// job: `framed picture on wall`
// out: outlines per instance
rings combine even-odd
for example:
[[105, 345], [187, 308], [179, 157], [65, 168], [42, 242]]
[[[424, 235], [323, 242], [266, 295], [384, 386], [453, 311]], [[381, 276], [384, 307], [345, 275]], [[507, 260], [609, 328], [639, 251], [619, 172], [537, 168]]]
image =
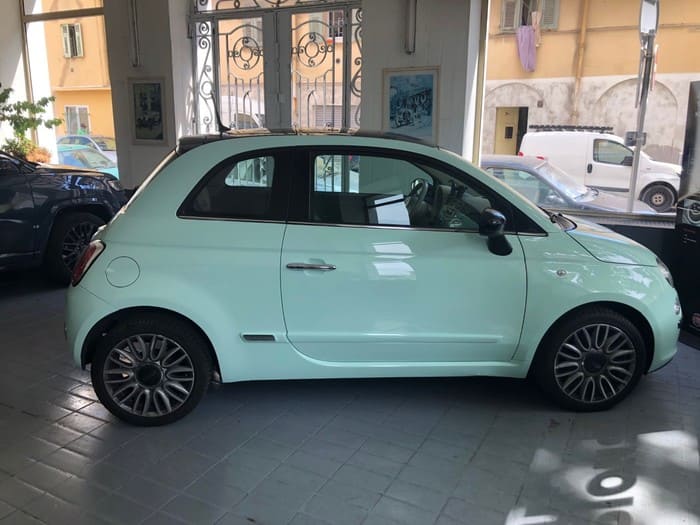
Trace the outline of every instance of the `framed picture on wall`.
[[383, 100], [382, 127], [384, 131], [410, 136], [437, 143], [438, 137], [438, 83], [439, 67], [427, 67], [423, 68], [383, 69]]
[[133, 144], [166, 144], [165, 130], [164, 95], [164, 82], [162, 78], [153, 79], [129, 79], [129, 91], [131, 99], [132, 134]]

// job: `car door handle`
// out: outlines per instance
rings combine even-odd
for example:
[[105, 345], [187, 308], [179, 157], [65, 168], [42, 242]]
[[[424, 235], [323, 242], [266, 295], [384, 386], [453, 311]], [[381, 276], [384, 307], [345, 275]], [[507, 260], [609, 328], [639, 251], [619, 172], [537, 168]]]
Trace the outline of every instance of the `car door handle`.
[[313, 270], [328, 271], [335, 270], [337, 266], [330, 264], [321, 264], [299, 263], [289, 263], [285, 266], [289, 269], [304, 270]]
[[592, 163], [589, 163], [587, 166], [587, 173], [592, 173], [593, 168]]

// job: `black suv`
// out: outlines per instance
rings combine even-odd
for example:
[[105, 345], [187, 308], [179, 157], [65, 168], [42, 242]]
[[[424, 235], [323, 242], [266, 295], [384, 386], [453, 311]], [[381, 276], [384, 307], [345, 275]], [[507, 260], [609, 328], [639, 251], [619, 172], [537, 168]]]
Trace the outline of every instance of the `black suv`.
[[53, 278], [63, 283], [68, 283], [73, 269], [81, 253], [98, 227], [109, 221], [127, 200], [126, 195], [115, 177], [95, 171], [37, 164], [21, 160], [0, 151], [0, 269], [43, 265]]

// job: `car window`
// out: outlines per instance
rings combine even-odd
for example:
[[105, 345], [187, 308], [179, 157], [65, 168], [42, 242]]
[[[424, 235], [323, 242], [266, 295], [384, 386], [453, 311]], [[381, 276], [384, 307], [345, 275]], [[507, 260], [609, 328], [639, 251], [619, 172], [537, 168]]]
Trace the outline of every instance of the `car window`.
[[92, 147], [90, 148], [96, 149], [95, 144], [89, 139], [85, 137], [77, 137], [76, 139], [76, 143], [82, 145]]
[[66, 152], [59, 152], [59, 162], [66, 165], [80, 167], [89, 167], [84, 163], [84, 159], [85, 158], [81, 159], [76, 156], [74, 151], [68, 151]]
[[417, 227], [447, 229], [478, 229], [481, 212], [486, 208], [495, 207], [495, 198], [493, 194], [435, 167], [402, 159], [370, 155], [332, 154], [312, 155], [312, 179], [310, 205], [310, 214], [313, 221], [318, 223]]
[[285, 211], [275, 204], [273, 197], [273, 185], [275, 181], [276, 162], [274, 156], [260, 156], [246, 159], [229, 160], [222, 163], [207, 174], [181, 209], [181, 214], [198, 217], [209, 217], [276, 220], [284, 218]]
[[594, 142], [594, 161], [602, 163], [620, 165], [631, 165], [633, 153], [630, 149], [623, 145], [613, 141], [600, 139], [596, 139]]
[[498, 167], [498, 168], [491, 167], [486, 169], [506, 184], [534, 203], [541, 204], [550, 192], [550, 186], [531, 173], [522, 170]]

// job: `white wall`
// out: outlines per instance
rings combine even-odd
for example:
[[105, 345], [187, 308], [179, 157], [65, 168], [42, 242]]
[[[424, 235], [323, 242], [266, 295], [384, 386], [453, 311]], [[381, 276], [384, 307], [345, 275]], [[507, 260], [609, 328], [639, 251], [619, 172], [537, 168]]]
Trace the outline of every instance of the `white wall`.
[[[476, 57], [478, 53], [478, 36], [470, 39], [470, 30], [478, 26], [479, 9], [472, 9], [472, 1], [458, 0], [418, 0], [417, 16], [416, 47], [415, 54], [409, 55], [404, 52], [406, 4], [405, 0], [384, 0], [363, 2], [363, 67], [362, 90], [362, 129], [374, 130], [381, 129], [383, 68], [440, 66], [438, 110], [438, 143], [447, 149], [471, 157], [474, 123], [475, 85], [473, 81], [476, 74]], [[466, 100], [472, 106], [467, 119]], [[475, 25], [470, 24], [470, 16], [477, 17]]]
[[173, 80], [174, 115], [176, 137], [194, 134], [194, 115], [192, 65], [192, 40], [185, 37], [187, 33], [188, 16], [190, 4], [187, 0], [169, 0], [169, 10], [171, 41]]
[[[170, 0], [137, 0], [141, 63], [138, 67], [132, 67], [130, 53], [131, 39], [128, 3], [124, 0], [104, 0], [105, 23], [116, 140], [117, 140], [120, 178], [126, 187], [132, 187], [142, 182], [149, 173], [175, 145], [175, 115], [173, 103], [173, 64], [172, 60], [169, 10]], [[164, 97], [163, 104], [165, 145], [134, 145], [133, 141], [130, 94], [128, 88], [128, 78], [159, 78], [164, 80]], [[173, 38], [186, 39], [185, 28], [179, 28]]]
[[[0, 83], [4, 89], [9, 87], [14, 89], [11, 100], [27, 99], [27, 92], [24, 74], [22, 40], [20, 31], [21, 25], [19, 2], [13, 1], [3, 1], [2, 6], [2, 14], [0, 18], [0, 63]], [[12, 128], [4, 123], [0, 128], [0, 143], [12, 136]]]

